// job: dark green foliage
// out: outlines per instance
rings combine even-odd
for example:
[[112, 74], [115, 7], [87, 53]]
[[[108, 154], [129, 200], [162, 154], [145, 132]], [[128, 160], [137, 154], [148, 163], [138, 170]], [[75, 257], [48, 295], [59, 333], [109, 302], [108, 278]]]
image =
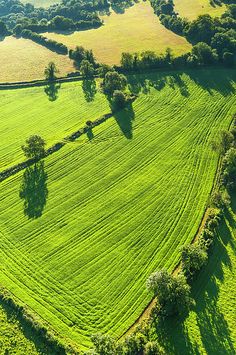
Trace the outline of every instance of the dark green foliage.
[[226, 153], [223, 160], [222, 169], [222, 182], [224, 186], [226, 186], [227, 189], [232, 189], [236, 187], [236, 148], [230, 148]]
[[25, 29], [21, 31], [21, 36], [25, 38], [30, 39], [44, 46], [49, 49], [61, 54], [66, 54], [68, 53], [68, 49], [65, 45], [54, 40], [51, 40], [41, 35], [31, 31], [32, 30]]
[[108, 335], [98, 334], [96, 334], [91, 336], [91, 339], [93, 343], [95, 350], [95, 354], [100, 355], [114, 355], [116, 351], [116, 344], [115, 340]]
[[26, 143], [23, 147], [22, 145], [22, 149], [26, 157], [30, 159], [32, 158], [35, 159], [39, 159], [45, 155], [45, 145], [46, 145], [45, 141], [41, 137], [37, 135], [32, 135], [34, 136], [30, 136], [26, 141]]
[[234, 66], [235, 63], [234, 54], [230, 52], [224, 52], [223, 57], [223, 62], [225, 66], [230, 67]]
[[218, 57], [216, 51], [212, 49], [209, 45], [203, 42], [198, 42], [192, 49], [192, 55], [196, 57], [199, 64], [202, 65], [210, 65], [215, 63], [218, 61]]
[[164, 355], [164, 351], [159, 345], [156, 341], [150, 341], [146, 343], [144, 350], [144, 355]]
[[5, 23], [2, 21], [0, 21], [0, 37], [3, 37], [7, 35], [8, 34], [8, 30]]
[[84, 59], [81, 61], [80, 68], [80, 72], [83, 78], [89, 78], [93, 77], [94, 73], [94, 68], [93, 66], [88, 60]]
[[113, 95], [114, 91], [118, 90], [120, 91], [124, 90], [127, 84], [127, 80], [126, 78], [123, 74], [119, 74], [119, 73], [115, 71], [111, 71], [106, 73], [103, 81], [102, 86], [104, 93], [111, 96]]
[[188, 245], [183, 247], [181, 253], [182, 269], [185, 275], [188, 279], [190, 279], [206, 264], [208, 256], [207, 255], [206, 249], [204, 246], [199, 243], [193, 243], [195, 244]]
[[190, 292], [190, 286], [187, 284], [185, 276], [182, 273], [177, 276], [170, 275], [166, 270], [161, 270], [157, 272], [152, 274], [151, 274], [147, 281], [147, 286], [148, 290], [152, 291], [157, 298], [158, 302], [156, 308], [157, 314], [163, 317], [166, 317], [174, 315], [186, 316], [189, 312], [194, 303], [191, 297]]

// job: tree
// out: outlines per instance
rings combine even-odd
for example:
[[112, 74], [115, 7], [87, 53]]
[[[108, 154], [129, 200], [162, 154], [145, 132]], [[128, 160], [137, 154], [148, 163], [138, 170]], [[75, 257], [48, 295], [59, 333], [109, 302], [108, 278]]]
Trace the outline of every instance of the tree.
[[193, 277], [195, 273], [201, 269], [204, 264], [206, 264], [208, 257], [206, 250], [203, 246], [198, 243], [193, 243], [195, 244], [184, 246], [182, 249], [181, 257], [182, 263], [182, 268], [184, 273], [187, 278], [189, 278]]
[[112, 102], [112, 108], [115, 110], [119, 110], [125, 107], [126, 103], [126, 98], [125, 94], [121, 91], [117, 90], [115, 90], [113, 95]]
[[236, 148], [230, 148], [226, 153], [222, 163], [222, 170], [223, 168], [222, 177], [222, 181], [223, 185], [227, 187], [227, 189], [235, 188], [236, 186]]
[[176, 314], [181, 315], [186, 315], [194, 303], [190, 295], [190, 286], [187, 284], [185, 276], [182, 273], [177, 276], [170, 275], [166, 270], [161, 270], [152, 274], [151, 274], [147, 281], [147, 289], [153, 292], [156, 297], [158, 301], [157, 303], [156, 310], [158, 314], [164, 317], [174, 315]]
[[109, 71], [111, 72], [107, 72], [105, 76], [102, 84], [104, 92], [107, 94], [112, 96], [115, 90], [124, 90], [127, 84], [127, 80], [125, 76], [122, 74], [117, 73], [119, 72], [113, 71]]
[[45, 143], [44, 139], [37, 135], [32, 135], [34, 136], [30, 136], [26, 141], [26, 144], [22, 146], [22, 149], [27, 159], [28, 158], [39, 159], [44, 156], [45, 156], [45, 147], [46, 143]]
[[94, 345], [95, 350], [95, 354], [102, 355], [114, 355], [116, 350], [116, 345], [115, 340], [108, 335], [104, 335], [99, 333], [91, 336], [91, 339]]
[[199, 64], [208, 65], [217, 62], [218, 58], [218, 57], [215, 50], [214, 50], [207, 44], [203, 42], [199, 42], [199, 43], [192, 47], [192, 54], [196, 56], [198, 58]]
[[129, 70], [133, 68], [133, 63], [134, 61], [133, 54], [127, 52], [123, 52], [121, 58], [121, 65], [124, 69]]
[[156, 341], [150, 341], [146, 343], [144, 350], [144, 355], [162, 355], [162, 354], [164, 355], [164, 351], [163, 350]]
[[59, 72], [54, 62], [50, 62], [47, 67], [46, 67], [44, 72], [46, 79], [46, 80], [50, 81], [54, 81], [56, 78], [56, 73], [58, 73]]
[[0, 38], [1, 36], [5, 36], [9, 33], [8, 32], [6, 25], [3, 21], [0, 21]]
[[234, 56], [234, 54], [230, 52], [224, 52], [223, 57], [223, 63], [228, 67], [229, 67], [233, 66], [235, 61]]
[[85, 60], [82, 60], [80, 66], [80, 70], [82, 77], [87, 78], [91, 78], [94, 74], [94, 68], [92, 64], [87, 60], [83, 59]]

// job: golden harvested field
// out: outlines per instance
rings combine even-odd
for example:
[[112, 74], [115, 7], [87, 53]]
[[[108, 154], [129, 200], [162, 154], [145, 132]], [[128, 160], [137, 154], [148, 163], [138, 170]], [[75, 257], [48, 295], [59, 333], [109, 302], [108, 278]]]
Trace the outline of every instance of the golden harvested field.
[[60, 0], [21, 0], [22, 3], [27, 4], [25, 3], [30, 3], [34, 5], [36, 7], [48, 7], [52, 5], [60, 2]]
[[148, 2], [141, 2], [126, 10], [124, 14], [118, 14], [113, 12], [108, 16], [101, 16], [104, 21], [104, 25], [98, 29], [76, 32], [70, 35], [50, 33], [47, 33], [48, 38], [54, 39], [65, 44], [71, 48], [81, 45], [88, 49], [93, 49], [95, 55], [99, 62], [103, 62], [109, 64], [117, 64], [119, 63], [122, 52], [136, 52], [146, 50], [152, 50], [158, 53], [164, 52], [167, 47], [171, 47], [176, 55], [189, 51], [191, 46], [184, 38], [173, 33], [160, 24], [158, 17], [153, 12], [153, 10]]
[[14, 82], [41, 79], [44, 77], [44, 70], [46, 65], [51, 61], [55, 62], [60, 71], [60, 76], [63, 76], [74, 70], [73, 64], [67, 56], [57, 54], [30, 40], [21, 38], [17, 39], [13, 37], [6, 37], [0, 44], [0, 69], [1, 67], [0, 76], [0, 82]]
[[221, 14], [225, 12], [226, 8], [226, 6], [225, 5], [219, 6], [215, 5], [215, 7], [211, 6], [209, 0], [174, 0], [175, 8], [176, 12], [178, 12], [181, 17], [185, 17], [191, 20], [192, 20], [203, 14], [209, 14], [214, 17], [220, 16]]

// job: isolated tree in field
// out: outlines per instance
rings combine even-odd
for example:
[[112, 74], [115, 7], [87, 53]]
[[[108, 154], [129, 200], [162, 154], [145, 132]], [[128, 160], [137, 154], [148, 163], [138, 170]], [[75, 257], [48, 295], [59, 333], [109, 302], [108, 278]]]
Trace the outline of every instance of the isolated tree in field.
[[32, 135], [34, 136], [30, 136], [26, 141], [26, 144], [22, 146], [22, 149], [27, 159], [28, 158], [33, 158], [38, 159], [44, 156], [45, 154], [45, 147], [46, 143], [45, 143], [44, 139], [37, 135]]
[[147, 281], [147, 289], [153, 292], [157, 299], [157, 304], [156, 309], [159, 315], [164, 317], [174, 315], [186, 315], [194, 303], [190, 295], [190, 286], [187, 284], [185, 276], [182, 273], [177, 276], [170, 275], [166, 270], [161, 270], [152, 274], [151, 274]]
[[125, 76], [123, 74], [119, 74], [119, 73], [115, 71], [110, 71], [112, 72], [107, 72], [104, 78], [103, 83], [103, 87], [104, 93], [105, 93], [112, 96], [115, 90], [124, 90], [127, 84], [127, 80]]
[[80, 70], [82, 77], [87, 78], [91, 78], [94, 74], [94, 68], [92, 64], [87, 60], [82, 60], [80, 67]]
[[56, 73], [60, 72], [59, 71], [56, 66], [54, 62], [50, 62], [47, 67], [46, 67], [44, 72], [46, 79], [46, 80], [50, 81], [54, 81], [56, 78]]
[[193, 277], [195, 273], [201, 269], [204, 264], [206, 264], [208, 257], [206, 249], [204, 246], [198, 243], [193, 243], [195, 244], [188, 245], [183, 247], [181, 255], [182, 259], [182, 268], [184, 273], [187, 278], [189, 278]]

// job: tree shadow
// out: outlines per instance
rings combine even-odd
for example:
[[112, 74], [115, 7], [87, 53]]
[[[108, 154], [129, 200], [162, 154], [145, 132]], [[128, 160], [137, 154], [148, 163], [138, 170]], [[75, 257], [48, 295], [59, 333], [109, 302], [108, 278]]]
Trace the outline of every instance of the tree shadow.
[[89, 140], [90, 141], [94, 138], [94, 134], [92, 130], [92, 127], [89, 127], [87, 131], [87, 137]]
[[24, 214], [30, 219], [36, 219], [42, 216], [42, 213], [45, 206], [48, 195], [47, 182], [47, 174], [44, 169], [44, 161], [39, 161], [32, 166], [28, 167], [24, 172], [21, 186], [19, 195], [22, 200], [24, 200]]
[[[218, 305], [218, 301], [220, 285], [224, 280], [224, 271], [225, 267], [232, 269], [232, 264], [226, 248], [229, 243], [232, 248], [236, 248], [232, 241], [232, 236], [228, 226], [229, 221], [226, 213], [225, 218], [220, 225], [218, 229], [218, 234], [210, 251], [208, 263], [199, 273], [191, 285], [192, 295], [196, 303], [194, 311], [196, 316], [196, 321], [200, 334], [203, 346], [207, 354], [211, 355], [235, 354], [235, 350], [230, 330], [226, 320]], [[164, 320], [163, 324], [156, 322], [155, 326], [155, 330], [158, 340], [168, 354], [177, 354], [181, 355], [188, 354], [200, 354], [198, 349], [199, 345], [189, 336], [188, 329], [191, 318], [183, 322], [177, 319]]]
[[59, 83], [49, 83], [44, 89], [45, 94], [48, 96], [49, 101], [56, 101], [58, 97], [58, 93], [61, 86]]
[[124, 135], [127, 139], [132, 139], [133, 137], [133, 121], [135, 117], [135, 114], [133, 110], [132, 103], [128, 103], [125, 108], [117, 112], [114, 112], [114, 117], [120, 129]]
[[84, 79], [82, 83], [82, 88], [86, 102], [90, 102], [94, 101], [95, 96], [97, 92], [96, 86], [96, 82], [95, 79]]

